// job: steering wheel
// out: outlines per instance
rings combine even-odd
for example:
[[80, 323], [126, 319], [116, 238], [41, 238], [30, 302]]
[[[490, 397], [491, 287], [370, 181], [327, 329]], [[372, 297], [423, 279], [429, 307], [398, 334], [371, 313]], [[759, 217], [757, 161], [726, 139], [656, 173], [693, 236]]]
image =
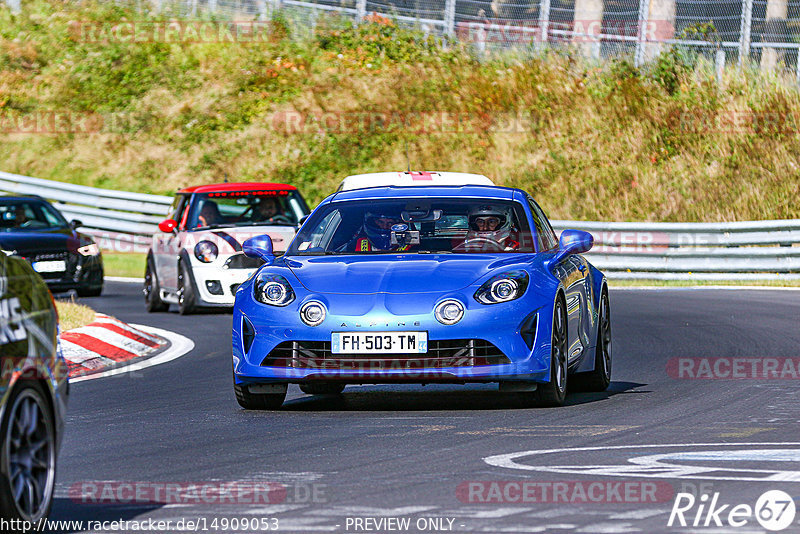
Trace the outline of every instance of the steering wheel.
[[273, 222], [282, 222], [288, 224], [292, 224], [290, 218], [285, 215], [279, 214], [277, 214], [271, 218], [272, 223]]
[[467, 240], [453, 248], [453, 251], [480, 250], [487, 246], [494, 249], [489, 251], [501, 252], [506, 249], [499, 243], [491, 239], [481, 237], [477, 237], [472, 239]]

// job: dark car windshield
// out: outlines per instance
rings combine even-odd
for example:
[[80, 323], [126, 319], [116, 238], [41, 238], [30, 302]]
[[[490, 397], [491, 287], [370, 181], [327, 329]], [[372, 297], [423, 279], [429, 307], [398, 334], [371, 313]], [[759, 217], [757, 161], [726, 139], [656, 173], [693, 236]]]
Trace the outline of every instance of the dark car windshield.
[[239, 191], [193, 194], [192, 204], [186, 220], [186, 229], [208, 228], [228, 226], [274, 225], [295, 226], [308, 211], [306, 204], [297, 192], [292, 190], [266, 190], [262, 191]]
[[489, 253], [534, 252], [534, 240], [522, 205], [516, 202], [493, 199], [378, 199], [366, 201], [334, 202], [317, 210], [295, 239], [286, 254], [301, 256], [393, 253]]
[[68, 223], [58, 211], [44, 201], [32, 199], [0, 199], [0, 231], [5, 232], [32, 231], [59, 229], [67, 227]]

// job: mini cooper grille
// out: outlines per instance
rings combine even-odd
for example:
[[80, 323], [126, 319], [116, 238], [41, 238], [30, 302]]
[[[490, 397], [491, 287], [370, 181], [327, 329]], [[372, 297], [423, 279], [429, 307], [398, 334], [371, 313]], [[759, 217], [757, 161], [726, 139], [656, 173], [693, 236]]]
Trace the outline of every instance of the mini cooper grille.
[[313, 369], [329, 369], [375, 371], [397, 369], [412, 369], [458, 367], [469, 367], [491, 365], [507, 364], [511, 361], [495, 346], [486, 340], [457, 340], [429, 341], [427, 354], [332, 354], [330, 341], [289, 341], [281, 343], [272, 350], [262, 362], [261, 366]]
[[228, 269], [252, 269], [260, 267], [265, 262], [259, 258], [253, 258], [246, 256], [243, 254], [234, 254], [224, 263], [223, 268]]

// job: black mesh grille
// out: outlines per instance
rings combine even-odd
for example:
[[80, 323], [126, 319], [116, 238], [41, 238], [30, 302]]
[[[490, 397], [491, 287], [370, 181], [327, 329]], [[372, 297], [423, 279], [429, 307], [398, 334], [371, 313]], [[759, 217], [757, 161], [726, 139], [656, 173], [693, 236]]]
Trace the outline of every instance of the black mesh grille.
[[262, 362], [261, 366], [313, 369], [365, 370], [414, 369], [456, 367], [473, 367], [478, 366], [507, 364], [511, 361], [496, 347], [490, 342], [476, 339], [472, 340], [457, 340], [429, 341], [427, 354], [332, 354], [330, 341], [289, 341], [281, 343], [272, 350]]
[[252, 269], [260, 267], [264, 262], [262, 259], [249, 257], [243, 254], [235, 254], [225, 261], [223, 268], [230, 269]]

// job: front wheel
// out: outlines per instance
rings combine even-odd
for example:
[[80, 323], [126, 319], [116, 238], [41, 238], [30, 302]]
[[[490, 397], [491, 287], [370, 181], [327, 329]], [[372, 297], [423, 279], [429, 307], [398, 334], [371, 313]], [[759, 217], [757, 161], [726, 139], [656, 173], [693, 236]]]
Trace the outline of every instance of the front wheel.
[[543, 406], [561, 406], [565, 402], [567, 387], [567, 347], [568, 343], [567, 330], [567, 320], [565, 308], [562, 300], [559, 297], [554, 306], [551, 345], [550, 381], [539, 385], [536, 392], [539, 404]]
[[7, 403], [5, 415], [0, 426], [2, 441], [0, 452], [0, 517], [35, 522], [48, 515], [52, 505], [56, 466], [56, 450], [55, 427], [51, 412], [40, 385], [34, 382], [22, 381], [15, 389]]
[[147, 311], [151, 313], [166, 311], [169, 305], [161, 300], [160, 296], [160, 286], [157, 274], [152, 264], [152, 260], [149, 257], [146, 264], [146, 269], [145, 273], [143, 291]]
[[185, 263], [181, 261], [178, 267], [179, 274], [178, 279], [178, 293], [177, 291], [179, 313], [182, 315], [187, 315], [195, 311], [195, 293], [191, 275]]
[[610, 384], [611, 378], [612, 350], [610, 306], [607, 290], [603, 289], [600, 302], [597, 329], [597, 337], [594, 367], [593, 371], [579, 374], [574, 377], [581, 391], [600, 392], [605, 391]]
[[253, 393], [249, 391], [249, 386], [234, 383], [234, 391], [238, 404], [243, 408], [249, 410], [276, 410], [281, 407], [285, 399], [287, 389], [285, 385], [281, 393]]

